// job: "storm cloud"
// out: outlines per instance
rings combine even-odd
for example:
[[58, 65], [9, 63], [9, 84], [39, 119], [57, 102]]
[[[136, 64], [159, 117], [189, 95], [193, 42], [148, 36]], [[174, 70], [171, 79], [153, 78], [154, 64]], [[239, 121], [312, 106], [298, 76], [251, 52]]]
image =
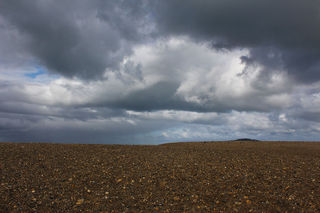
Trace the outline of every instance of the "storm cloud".
[[179, 1], [144, 1], [140, 0], [128, 1], [80, 1], [74, 2], [69, 0], [62, 3], [46, 0], [37, 0], [32, 2], [16, 1], [1, 1], [0, 11], [3, 19], [7, 21], [10, 28], [15, 28], [25, 43], [25, 50], [33, 56], [36, 61], [53, 71], [69, 77], [77, 76], [86, 79], [101, 77], [106, 70], [117, 69], [121, 60], [132, 53], [132, 46], [155, 38], [181, 35], [185, 35], [200, 42], [210, 42], [213, 48], [232, 50], [236, 48], [247, 48], [251, 52], [242, 59], [246, 64], [258, 63], [270, 72], [281, 69], [287, 71], [298, 81], [313, 82], [319, 80], [320, 32], [319, 2], [311, 0], [301, 1], [297, 0], [289, 1], [264, 0], [260, 1], [243, 0], [235, 2], [231, 0], [200, 1], [188, 0], [183, 2]]
[[146, 28], [146, 14], [140, 8], [134, 8], [136, 4], [142, 7], [140, 1], [89, 1], [65, 1], [61, 3], [50, 1], [37, 0], [32, 2], [18, 1], [1, 1], [1, 7], [0, 12], [3, 18], [8, 22], [9, 28], [14, 28], [17, 32], [17, 37], [21, 37], [25, 40], [24, 43], [26, 50], [34, 59], [38, 63], [46, 67], [51, 71], [70, 77], [76, 76], [85, 79], [101, 77], [105, 69], [112, 69], [116, 68], [124, 57], [131, 54], [132, 45], [142, 39], [148, 32]]
[[162, 0], [148, 1], [143, 0], [121, 1], [86, 0], [57, 2], [52, 0], [16, 1], [0, 0], [0, 140], [94, 143], [158, 143], [167, 141], [196, 140], [216, 140], [249, 137], [277, 140], [317, 140], [320, 133], [320, 49], [320, 3], [313, 0], [265, 0], [257, 1], [209, 0], [195, 1]]
[[221, 0], [209, 1], [211, 0], [197, 1], [189, 0], [182, 2], [174, 0], [172, 1], [156, 1], [155, 6], [155, 18], [161, 32], [165, 34], [182, 35], [187, 35], [199, 41], [211, 41], [213, 48], [222, 48], [226, 49], [241, 48], [247, 48], [251, 51], [248, 56], [243, 58], [245, 63], [249, 65], [253, 63], [258, 63], [264, 66], [271, 73], [275, 68], [287, 70], [297, 81], [310, 82], [318, 81], [320, 77], [319, 71], [320, 45], [320, 17], [319, 13], [320, 7], [319, 2], [311, 0], [301, 1], [298, 0], [288, 1], [265, 0], [261, 1], [241, 0], [243, 1]]

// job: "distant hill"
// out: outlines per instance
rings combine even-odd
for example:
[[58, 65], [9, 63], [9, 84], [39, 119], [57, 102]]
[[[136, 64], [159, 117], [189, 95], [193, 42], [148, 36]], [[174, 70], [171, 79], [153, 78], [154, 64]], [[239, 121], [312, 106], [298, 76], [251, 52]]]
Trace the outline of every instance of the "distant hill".
[[242, 138], [234, 140], [235, 141], [260, 141], [256, 139], [245, 138]]

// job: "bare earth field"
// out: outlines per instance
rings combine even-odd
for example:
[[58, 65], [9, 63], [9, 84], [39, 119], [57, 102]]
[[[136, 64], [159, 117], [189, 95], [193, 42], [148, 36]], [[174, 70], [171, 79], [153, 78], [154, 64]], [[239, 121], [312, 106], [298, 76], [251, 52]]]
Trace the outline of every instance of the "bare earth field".
[[276, 212], [320, 212], [320, 143], [313, 142], [238, 142], [207, 142], [166, 144], [157, 146], [92, 145], [72, 145], [31, 143], [27, 144], [9, 143], [0, 143], [0, 212], [7, 212], [168, 212]]

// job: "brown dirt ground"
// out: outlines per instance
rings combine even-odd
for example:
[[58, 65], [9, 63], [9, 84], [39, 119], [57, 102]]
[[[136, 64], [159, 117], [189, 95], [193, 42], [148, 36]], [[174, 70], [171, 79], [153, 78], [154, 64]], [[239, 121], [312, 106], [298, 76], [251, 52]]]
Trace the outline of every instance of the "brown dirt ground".
[[238, 142], [214, 142], [178, 143], [155, 146], [91, 145], [83, 145], [32, 143], [0, 143], [0, 212], [161, 212], [260, 212], [320, 212], [320, 143], [310, 142]]

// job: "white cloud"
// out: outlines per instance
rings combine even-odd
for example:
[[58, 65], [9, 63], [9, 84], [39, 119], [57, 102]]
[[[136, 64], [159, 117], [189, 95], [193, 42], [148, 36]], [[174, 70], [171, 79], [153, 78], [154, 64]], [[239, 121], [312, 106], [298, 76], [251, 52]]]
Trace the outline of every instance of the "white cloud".
[[[240, 57], [247, 54], [247, 50], [219, 51], [211, 49], [206, 43], [197, 43], [185, 37], [173, 37], [168, 40], [160, 40], [156, 42], [136, 46], [133, 50], [133, 54], [122, 61], [118, 70], [106, 70], [104, 77], [98, 80], [86, 81], [75, 78], [67, 78], [60, 76], [51, 76], [46, 73], [34, 79], [25, 77], [26, 73], [35, 72], [34, 68], [4, 70], [3, 66], [0, 75], [1, 112], [0, 119], [1, 127], [17, 128], [21, 138], [42, 139], [47, 136], [55, 140], [67, 139], [71, 141], [85, 142], [93, 134], [96, 141], [103, 142], [105, 138], [111, 137], [108, 142], [121, 142], [126, 136], [135, 138], [131, 143], [138, 143], [144, 137], [153, 142], [185, 140], [217, 140], [232, 139], [242, 137], [251, 137], [261, 139], [283, 138], [298, 134], [303, 138], [308, 138], [307, 134], [318, 134], [319, 130], [318, 125], [308, 126], [302, 129], [296, 114], [298, 109], [302, 112], [319, 112], [320, 98], [320, 87], [313, 85], [302, 87], [298, 86], [294, 87], [287, 75], [275, 72], [270, 75], [265, 82], [261, 80], [261, 67], [247, 67], [241, 63]], [[127, 105], [118, 104], [133, 93], [139, 91], [146, 91], [154, 85], [162, 81], [176, 82], [178, 86], [173, 95], [181, 100], [174, 109], [170, 108], [170, 101], [166, 100], [166, 96], [157, 96], [163, 88], [147, 93], [140, 93], [151, 95], [140, 104], [148, 106], [148, 101], [154, 101], [153, 96], [163, 98], [156, 103], [168, 103], [159, 109], [136, 110]], [[196, 106], [193, 111], [182, 108], [189, 104]], [[66, 132], [82, 133], [76, 137]], [[133, 97], [132, 103], [138, 102]], [[305, 93], [313, 93], [305, 97]], [[49, 135], [48, 130], [53, 130]], [[8, 138], [13, 136], [9, 134]]]

